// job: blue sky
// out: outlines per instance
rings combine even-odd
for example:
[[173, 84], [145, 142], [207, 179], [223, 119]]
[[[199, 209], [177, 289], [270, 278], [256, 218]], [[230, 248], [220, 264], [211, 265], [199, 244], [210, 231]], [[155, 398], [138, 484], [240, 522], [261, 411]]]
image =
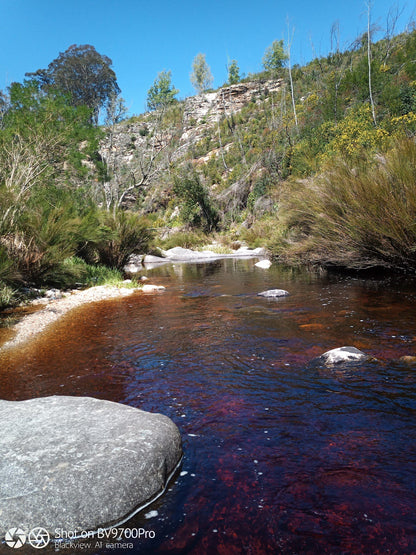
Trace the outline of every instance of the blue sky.
[[[317, 55], [326, 55], [330, 48], [330, 30], [333, 23], [339, 20], [341, 47], [347, 47], [366, 27], [366, 5], [364, 0], [317, 0], [313, 1], [263, 0], [211, 0], [205, 3], [194, 0], [146, 0], [0, 0], [0, 90], [14, 81], [23, 81], [25, 73], [45, 67], [72, 44], [92, 44], [98, 52], [111, 58], [123, 96], [131, 114], [144, 112], [147, 92], [160, 70], [172, 70], [173, 85], [180, 90], [180, 99], [195, 93], [189, 79], [193, 57], [200, 52], [205, 53], [213, 75], [215, 87], [222, 85], [227, 79], [226, 62], [234, 57], [238, 62], [241, 72], [246, 74], [260, 71], [264, 51], [274, 40], [287, 38], [287, 17], [293, 30], [292, 57], [294, 63], [305, 63]], [[391, 7], [397, 6], [404, 11], [397, 25], [400, 32], [416, 15], [414, 2], [397, 4], [394, 0], [373, 0], [372, 21], [385, 30], [387, 15]]]

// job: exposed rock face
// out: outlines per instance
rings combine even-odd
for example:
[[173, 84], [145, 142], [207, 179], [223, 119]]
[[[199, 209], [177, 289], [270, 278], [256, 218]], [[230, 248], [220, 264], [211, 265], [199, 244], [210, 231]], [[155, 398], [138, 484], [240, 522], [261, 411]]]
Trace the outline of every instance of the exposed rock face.
[[260, 296], [268, 298], [275, 298], [289, 296], [289, 292], [285, 290], [281, 289], [271, 289], [273, 290], [268, 290], [257, 294]]
[[[202, 138], [207, 126], [216, 128], [216, 123], [225, 115], [229, 116], [238, 112], [251, 101], [260, 99], [264, 95], [280, 90], [282, 80], [270, 80], [265, 82], [253, 82], [241, 83], [222, 88], [215, 92], [205, 93], [188, 98], [184, 101], [182, 129], [177, 142], [176, 152], [171, 154], [172, 158], [177, 160], [186, 153], [191, 144], [197, 142]], [[134, 162], [134, 158], [137, 152], [146, 148], [146, 144], [154, 130], [154, 123], [145, 115], [141, 121], [134, 121], [122, 122], [114, 126], [110, 134], [101, 144], [100, 153], [105, 160], [115, 160], [114, 165], [119, 166], [124, 165], [128, 167]], [[169, 132], [158, 136], [161, 143], [170, 141], [172, 136]], [[229, 147], [224, 145], [225, 150]]]
[[222, 117], [239, 111], [251, 101], [259, 99], [265, 92], [269, 93], [278, 91], [282, 85], [282, 80], [270, 80], [265, 83], [255, 82], [240, 83], [222, 88], [218, 91], [210, 93], [205, 93], [186, 99], [185, 104], [184, 120], [189, 124], [190, 120], [195, 120], [198, 124], [203, 121], [212, 123], [217, 121]]
[[368, 360], [370, 357], [361, 351], [354, 347], [350, 346], [343, 346], [345, 347], [336, 348], [326, 352], [317, 359], [329, 364], [335, 364], [357, 362]]
[[128, 406], [91, 398], [55, 396], [19, 402], [0, 401], [0, 537], [4, 538], [6, 531], [17, 526], [28, 531], [41, 525], [52, 534], [55, 529], [77, 531], [92, 530], [116, 523], [162, 492], [169, 477], [182, 458], [181, 437], [175, 424], [166, 416], [148, 413]]

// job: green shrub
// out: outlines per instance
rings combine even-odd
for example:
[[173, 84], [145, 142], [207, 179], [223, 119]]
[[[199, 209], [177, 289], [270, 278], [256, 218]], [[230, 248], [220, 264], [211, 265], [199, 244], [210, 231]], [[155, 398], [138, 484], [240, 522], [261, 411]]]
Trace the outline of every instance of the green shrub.
[[220, 218], [216, 209], [210, 197], [206, 188], [202, 183], [199, 177], [195, 171], [191, 170], [187, 176], [176, 178], [174, 186], [174, 193], [182, 200], [182, 206], [181, 215], [184, 222], [196, 227], [202, 226], [206, 232], [210, 232], [216, 230], [219, 224]]
[[124, 211], [119, 211], [114, 214], [110, 213], [103, 213], [102, 222], [109, 234], [109, 238], [104, 240], [95, 246], [98, 256], [98, 262], [112, 268], [122, 269], [126, 264], [131, 254], [141, 254], [147, 252], [148, 247], [152, 237], [152, 233], [149, 228], [146, 220], [135, 213]]
[[11, 287], [0, 281], [0, 310], [8, 307], [13, 306], [18, 303], [17, 291]]
[[72, 270], [65, 267], [64, 260], [75, 253], [77, 245], [79, 228], [81, 220], [73, 215], [67, 207], [53, 208], [36, 207], [32, 211], [27, 210], [24, 214], [20, 223], [19, 229], [3, 237], [3, 243], [6, 248], [8, 255], [14, 262], [23, 282], [36, 285], [45, 284], [61, 287], [73, 282], [76, 276], [72, 275]]
[[268, 216], [255, 221], [251, 227], [241, 229], [240, 237], [244, 241], [252, 248], [262, 247], [266, 247], [276, 232], [276, 219]]
[[162, 241], [161, 241], [160, 245], [165, 251], [178, 246], [184, 248], [193, 249], [202, 246], [208, 242], [207, 235], [200, 231], [178, 231]]
[[73, 273], [78, 275], [80, 283], [89, 287], [99, 285], [106, 285], [117, 284], [123, 281], [123, 275], [119, 270], [102, 265], [87, 264], [83, 259], [74, 256], [64, 261], [65, 266], [72, 269]]

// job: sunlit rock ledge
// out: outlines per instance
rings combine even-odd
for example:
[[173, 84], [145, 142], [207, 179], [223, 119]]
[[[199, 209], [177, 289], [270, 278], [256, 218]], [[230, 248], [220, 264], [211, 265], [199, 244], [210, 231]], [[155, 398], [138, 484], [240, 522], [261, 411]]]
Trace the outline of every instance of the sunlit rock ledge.
[[[231, 253], [219, 253], [211, 250], [197, 251], [180, 247], [175, 247], [162, 252], [164, 258], [158, 259], [162, 262], [170, 261], [185, 262], [201, 261], [224, 258], [246, 258], [264, 256], [266, 251], [262, 248], [251, 249], [246, 247], [241, 247], [237, 250]], [[149, 261], [155, 262], [154, 258], [153, 256], [151, 261], [147, 256], [144, 259], [144, 263]]]
[[54, 396], [24, 401], [0, 401], [0, 537], [4, 538], [7, 531], [16, 527], [28, 531], [40, 526], [46, 529], [52, 537], [56, 529], [78, 532], [94, 530], [121, 522], [164, 492], [168, 481], [180, 463], [182, 456], [181, 436], [175, 424], [166, 416], [142, 411], [132, 407], [108, 401], [85, 397]]

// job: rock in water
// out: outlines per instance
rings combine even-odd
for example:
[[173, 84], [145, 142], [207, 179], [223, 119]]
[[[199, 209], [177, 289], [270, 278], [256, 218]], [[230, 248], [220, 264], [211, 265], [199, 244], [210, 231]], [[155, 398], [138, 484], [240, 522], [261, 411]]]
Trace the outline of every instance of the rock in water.
[[345, 347], [336, 348], [326, 352], [317, 359], [323, 361], [327, 364], [336, 364], [348, 362], [358, 362], [368, 360], [370, 357], [361, 351], [354, 347], [350, 346], [343, 346]]
[[255, 262], [255, 266], [261, 268], [266, 269], [270, 268], [272, 264], [270, 260], [265, 259], [260, 261], [256, 263]]
[[165, 287], [160, 285], [156, 285], [146, 284], [142, 286], [142, 291], [144, 292], [148, 292], [161, 291], [165, 290]]
[[289, 292], [285, 290], [281, 289], [271, 289], [273, 290], [269, 290], [258, 293], [258, 296], [266, 297], [268, 298], [272, 298], [288, 296]]
[[399, 361], [412, 365], [416, 365], [416, 356], [410, 355], [405, 355], [400, 357]]
[[142, 411], [135, 408], [108, 401], [85, 397], [54, 396], [18, 402], [0, 400], [0, 537], [4, 538], [6, 532], [15, 527], [28, 530], [41, 526], [47, 529], [53, 538], [55, 529], [70, 531], [94, 530], [119, 522], [162, 492], [182, 457], [181, 437], [177, 426], [166, 416]]

